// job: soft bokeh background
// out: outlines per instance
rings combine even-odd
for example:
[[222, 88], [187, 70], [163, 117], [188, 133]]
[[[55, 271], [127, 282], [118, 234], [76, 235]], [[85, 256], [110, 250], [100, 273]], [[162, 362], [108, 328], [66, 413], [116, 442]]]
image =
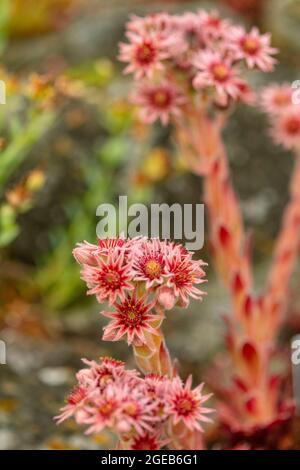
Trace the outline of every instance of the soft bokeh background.
[[[123, 36], [125, 23], [130, 13], [144, 14], [155, 10], [179, 11], [214, 7], [248, 25], [255, 24], [273, 33], [275, 45], [281, 49], [280, 64], [270, 77], [255, 76], [256, 85], [261, 86], [267, 81], [293, 81], [300, 78], [300, 5], [298, 0], [222, 0], [218, 1], [150, 0], [0, 0], [0, 45], [1, 61], [0, 78], [7, 83], [7, 105], [0, 105], [0, 337], [7, 345], [7, 364], [0, 367], [0, 449], [46, 448], [55, 449], [109, 447], [109, 436], [84, 437], [71, 421], [58, 428], [52, 420], [73, 382], [75, 371], [79, 369], [81, 357], [96, 358], [103, 355], [112, 355], [133, 365], [126, 343], [102, 343], [100, 309], [94, 300], [85, 296], [85, 289], [71, 251], [78, 240], [95, 241], [96, 207], [103, 202], [115, 202], [119, 194], [127, 194], [131, 202], [199, 202], [200, 181], [187, 172], [182, 156], [176, 151], [168, 131], [158, 127], [150, 131], [138, 122], [127, 100], [130, 84], [116, 60], [118, 45]], [[253, 229], [257, 280], [258, 286], [263, 277], [287, 197], [287, 187], [293, 160], [270, 141], [264, 116], [258, 110], [241, 107], [233, 115], [226, 135], [234, 181], [241, 198], [246, 224]], [[193, 304], [189, 311], [171, 313], [165, 325], [166, 337], [173, 355], [180, 358], [182, 375], [192, 372], [198, 380], [224, 345], [222, 315], [227, 310], [227, 299], [211, 268], [208, 268], [208, 295], [203, 304]], [[291, 313], [283, 335], [284, 340], [300, 330], [297, 278], [290, 308]], [[207, 243], [199, 255], [209, 262]], [[68, 82], [58, 79], [63, 73]]]

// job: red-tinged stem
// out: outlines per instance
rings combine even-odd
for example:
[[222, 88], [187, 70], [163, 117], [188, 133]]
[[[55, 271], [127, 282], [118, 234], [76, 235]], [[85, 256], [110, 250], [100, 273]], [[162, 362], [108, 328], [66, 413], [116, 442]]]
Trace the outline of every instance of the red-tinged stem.
[[283, 218], [282, 226], [275, 245], [273, 259], [268, 280], [265, 298], [275, 300], [280, 313], [279, 324], [282, 320], [287, 306], [287, 302], [290, 280], [294, 270], [299, 250], [300, 234], [300, 151], [299, 149], [290, 186], [290, 200], [288, 205], [285, 210]]
[[[139, 347], [134, 347], [134, 353], [136, 364], [144, 374], [151, 374], [151, 373], [172, 378], [174, 375], [174, 367], [161, 329], [157, 329], [159, 335], [155, 335], [146, 333], [147, 340], [147, 344]], [[168, 444], [168, 448], [180, 450], [199, 450], [203, 449], [203, 442], [201, 433], [198, 431], [190, 431], [183, 423], [180, 428], [171, 426], [168, 430], [168, 434], [170, 437], [170, 441]], [[158, 309], [158, 314], [163, 315], [163, 313]]]
[[177, 137], [183, 153], [188, 155], [187, 161], [194, 173], [204, 177], [204, 197], [209, 216], [212, 251], [218, 271], [224, 283], [229, 289], [233, 307], [234, 319], [229, 320], [228, 348], [233, 361], [237, 380], [249, 399], [245, 402], [245, 395], [238, 394], [236, 399], [241, 399], [240, 408], [242, 424], [255, 425], [262, 425], [275, 418], [277, 411], [276, 387], [272, 387], [269, 370], [272, 350], [274, 346], [285, 307], [287, 292], [294, 265], [299, 243], [300, 213], [300, 158], [297, 163], [291, 189], [291, 200], [285, 212], [283, 228], [276, 245], [275, 256], [266, 295], [256, 299], [253, 294], [253, 266], [251, 262], [249, 238], [246, 234], [242, 219], [240, 206], [231, 181], [228, 160], [222, 138], [223, 123], [208, 117], [202, 112], [189, 113], [186, 124], [178, 128]]
[[147, 344], [139, 347], [134, 347], [134, 352], [135, 360], [138, 366], [144, 374], [152, 374], [165, 375], [171, 378], [173, 374], [173, 368], [169, 352], [167, 348], [163, 334], [159, 328], [158, 335], [146, 334], [147, 338]]

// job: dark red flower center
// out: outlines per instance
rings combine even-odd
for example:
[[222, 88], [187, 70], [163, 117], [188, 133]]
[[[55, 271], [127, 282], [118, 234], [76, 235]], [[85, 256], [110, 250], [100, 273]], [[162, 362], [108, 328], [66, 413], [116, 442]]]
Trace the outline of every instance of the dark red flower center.
[[176, 403], [176, 410], [178, 414], [182, 416], [186, 416], [190, 414], [195, 408], [195, 402], [193, 398], [189, 396], [181, 396], [183, 397], [178, 397]]
[[215, 16], [210, 16], [208, 20], [207, 21], [207, 26], [212, 27], [210, 28], [218, 29], [220, 27], [221, 23], [221, 19], [219, 17]]
[[149, 41], [145, 41], [137, 48], [136, 53], [136, 61], [143, 65], [148, 65], [152, 63], [155, 59], [156, 55], [156, 50], [152, 43]]
[[300, 134], [300, 119], [298, 119], [295, 117], [291, 117], [286, 121], [285, 128], [287, 133], [291, 135], [297, 135], [299, 132]]
[[129, 326], [133, 327], [139, 325], [143, 322], [143, 316], [145, 312], [145, 307], [137, 302], [131, 300], [127, 300], [124, 304], [119, 306], [119, 312], [122, 316], [123, 322]]
[[120, 284], [121, 277], [119, 273], [115, 271], [111, 270], [108, 270], [104, 275], [104, 280], [107, 285], [111, 288], [118, 288]]
[[153, 104], [157, 107], [162, 108], [166, 108], [170, 105], [171, 101], [171, 96], [167, 89], [165, 89], [161, 88], [154, 91], [151, 95], [151, 99]]
[[156, 450], [159, 448], [155, 439], [156, 438], [147, 435], [145, 436], [137, 437], [134, 442], [132, 448], [134, 450]]

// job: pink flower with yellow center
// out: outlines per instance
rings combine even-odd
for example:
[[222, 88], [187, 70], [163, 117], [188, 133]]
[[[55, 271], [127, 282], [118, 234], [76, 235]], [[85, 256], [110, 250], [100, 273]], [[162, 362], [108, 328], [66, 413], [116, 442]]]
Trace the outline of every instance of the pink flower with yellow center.
[[186, 103], [186, 99], [184, 96], [176, 86], [167, 82], [163, 82], [159, 84], [145, 83], [140, 86], [133, 98], [134, 103], [140, 106], [140, 118], [146, 123], [152, 123], [157, 120], [160, 119], [163, 125], [167, 125], [172, 117], [176, 118], [176, 117], [180, 116], [182, 106]]
[[292, 106], [274, 118], [273, 127], [271, 133], [275, 141], [280, 144], [287, 149], [300, 149], [300, 111], [298, 106]]
[[166, 286], [171, 290], [169, 294], [174, 296], [174, 301], [179, 301], [184, 307], [188, 306], [190, 297], [200, 300], [206, 294], [195, 286], [206, 281], [204, 279], [205, 273], [201, 266], [206, 266], [206, 263], [200, 260], [192, 260], [192, 256], [189, 252], [187, 255], [182, 255], [181, 250], [176, 248], [170, 251], [166, 264], [166, 268], [168, 280]]
[[277, 62], [273, 55], [277, 53], [277, 49], [270, 46], [271, 42], [271, 37], [268, 33], [261, 35], [256, 27], [253, 27], [249, 33], [245, 32], [244, 28], [240, 27], [234, 27], [231, 31], [228, 37], [228, 42], [232, 41], [231, 46], [238, 60], [244, 59], [248, 67], [252, 69], [256, 67], [265, 72], [269, 72], [273, 70], [274, 66]]
[[97, 266], [90, 266], [84, 264], [81, 273], [82, 279], [86, 282], [89, 289], [88, 291], [88, 295], [95, 295], [98, 301], [101, 303], [107, 300], [111, 306], [117, 299], [125, 300], [126, 292], [133, 289], [131, 282], [131, 266], [125, 260], [124, 251], [114, 252], [106, 257], [102, 257], [97, 254], [96, 256]]
[[159, 316], [150, 313], [156, 302], [146, 303], [147, 297], [138, 298], [135, 293], [131, 296], [127, 296], [121, 303], [115, 303], [116, 311], [111, 312], [107, 311], [102, 312], [103, 315], [113, 320], [104, 328], [103, 340], [112, 341], [117, 341], [126, 336], [128, 344], [147, 344], [147, 339], [145, 335], [146, 332], [156, 335], [158, 335], [157, 329], [162, 321]]
[[262, 103], [262, 108], [268, 113], [272, 114], [276, 114], [280, 113], [290, 107], [292, 103], [292, 93], [291, 84], [285, 83], [280, 85], [276, 84], [272, 84], [264, 89], [261, 95]]
[[121, 404], [118, 416], [117, 430], [123, 433], [137, 433], [142, 436], [145, 432], [153, 432], [153, 427], [159, 420], [159, 418], [155, 416], [153, 412], [156, 407], [156, 400], [147, 395], [143, 382], [140, 382], [140, 384], [136, 384], [136, 386], [132, 387], [121, 385], [118, 394]]
[[196, 69], [196, 74], [193, 81], [193, 84], [196, 89], [204, 89], [211, 88], [215, 89], [216, 95], [216, 101], [222, 106], [227, 106], [230, 99], [238, 100], [243, 96], [243, 92], [242, 88], [245, 83], [239, 76], [230, 59], [228, 58], [224, 58], [219, 52], [203, 51], [196, 56], [194, 60], [194, 65]]
[[101, 391], [109, 383], [115, 380], [115, 379], [124, 377], [125, 374], [128, 375], [128, 373], [125, 369], [125, 363], [108, 357], [103, 357], [100, 364], [95, 361], [89, 361], [83, 358], [83, 361], [88, 367], [79, 371], [76, 375], [78, 382], [85, 385], [87, 387], [94, 388], [98, 387]]
[[169, 57], [165, 46], [163, 40], [162, 41], [156, 33], [149, 33], [145, 35], [140, 35], [130, 31], [126, 33], [130, 43], [120, 43], [120, 49], [119, 60], [130, 63], [125, 69], [123, 73], [133, 73], [136, 80], [146, 77], [151, 78], [156, 70], [163, 70], [163, 65], [162, 61]]
[[157, 238], [152, 240], [145, 240], [141, 242], [133, 252], [132, 275], [135, 281], [139, 281], [146, 282], [146, 288], [148, 289], [155, 285], [159, 285], [164, 282], [165, 268], [165, 254], [163, 250], [164, 245]]
[[98, 394], [91, 398], [90, 402], [85, 408], [86, 416], [82, 422], [89, 425], [86, 434], [98, 433], [102, 431], [105, 427], [112, 428], [116, 426], [116, 418], [117, 414], [120, 409], [121, 405], [119, 395], [116, 390], [115, 384], [109, 384], [103, 391], [100, 395]]
[[205, 416], [215, 410], [202, 406], [211, 396], [211, 394], [206, 395], [202, 395], [203, 383], [194, 389], [191, 388], [192, 384], [192, 378], [190, 375], [185, 385], [178, 377], [173, 380], [169, 397], [169, 412], [172, 422], [175, 426], [181, 422], [183, 422], [187, 428], [192, 431], [195, 430], [203, 432], [203, 429], [200, 423], [203, 422], [211, 422], [211, 419]]

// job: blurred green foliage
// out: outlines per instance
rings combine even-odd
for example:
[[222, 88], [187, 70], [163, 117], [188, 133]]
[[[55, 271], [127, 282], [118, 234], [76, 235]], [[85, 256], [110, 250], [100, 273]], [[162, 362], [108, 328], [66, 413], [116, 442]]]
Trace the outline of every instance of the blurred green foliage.
[[[67, 225], [54, 229], [50, 236], [53, 248], [45, 257], [37, 273], [36, 280], [39, 287], [44, 304], [53, 311], [59, 311], [67, 307], [73, 302], [81, 297], [85, 289], [79, 275], [79, 268], [72, 255], [72, 251], [77, 242], [85, 240], [96, 242], [96, 207], [103, 202], [112, 202], [119, 194], [121, 185], [116, 187], [116, 180], [124, 178], [124, 169], [131, 151], [131, 145], [128, 133], [132, 124], [132, 114], [129, 106], [123, 106], [119, 100], [115, 99], [115, 106], [111, 103], [108, 88], [112, 83], [114, 76], [113, 66], [109, 61], [103, 59], [94, 64], [82, 66], [76, 69], [72, 69], [67, 73], [71, 78], [82, 81], [87, 86], [87, 101], [91, 95], [97, 111], [98, 120], [97, 124], [105, 133], [105, 137], [101, 142], [95, 141], [90, 155], [81, 161], [79, 171], [86, 191], [80, 196], [74, 196], [65, 207], [65, 211], [68, 221]], [[97, 89], [89, 88], [97, 85]]]
[[0, 248], [5, 247], [15, 239], [19, 232], [19, 228], [17, 220], [18, 214], [18, 209], [9, 204], [5, 199], [5, 192], [10, 179], [18, 169], [35, 145], [50, 128], [54, 120], [54, 113], [51, 111], [40, 112], [35, 109], [35, 103], [27, 102], [24, 109], [24, 96], [18, 91], [8, 97], [8, 104], [0, 106], [0, 134], [3, 141], [3, 147], [0, 151]]

